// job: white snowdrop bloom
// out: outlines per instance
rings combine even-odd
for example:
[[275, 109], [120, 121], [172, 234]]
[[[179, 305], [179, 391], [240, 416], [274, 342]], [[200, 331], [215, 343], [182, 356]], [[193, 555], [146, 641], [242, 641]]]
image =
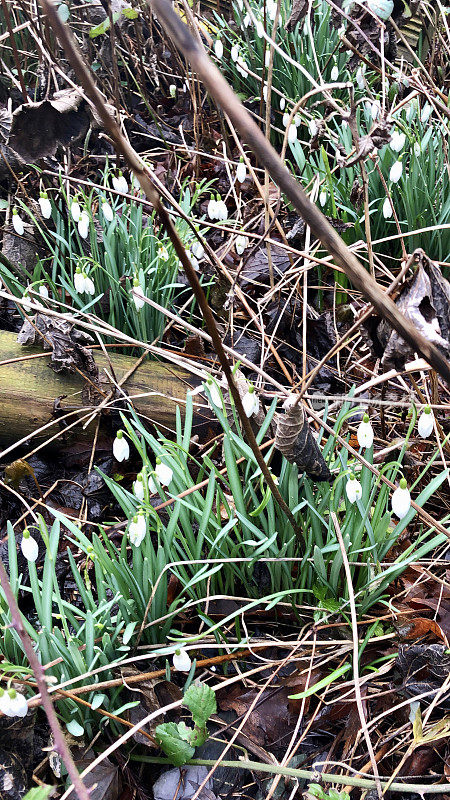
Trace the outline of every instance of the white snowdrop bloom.
[[295, 127], [299, 127], [301, 123], [301, 117], [299, 113], [296, 113], [294, 116], [293, 123], [297, 126]]
[[88, 294], [92, 296], [95, 294], [95, 285], [93, 281], [89, 276], [85, 275], [84, 274], [85, 279], [85, 282], [84, 291]]
[[80, 267], [77, 267], [74, 276], [74, 287], [77, 294], [83, 294], [85, 290], [85, 277]]
[[371, 115], [373, 120], [377, 120], [380, 115], [381, 111], [381, 106], [379, 101], [375, 100], [371, 105]]
[[239, 164], [237, 165], [236, 172], [236, 178], [239, 183], [243, 183], [246, 179], [247, 175], [247, 170], [246, 165], [244, 162], [243, 158], [241, 157]]
[[49, 298], [49, 293], [47, 287], [44, 285], [40, 285], [39, 288], [39, 294], [42, 298], [47, 299]]
[[208, 390], [213, 406], [222, 407], [222, 396], [220, 390], [215, 382], [212, 378], [208, 378], [206, 382], [205, 386]]
[[243, 23], [245, 27], [248, 27], [250, 25], [251, 19], [249, 14], [247, 12], [246, 15], [244, 17]]
[[21, 549], [24, 556], [28, 561], [35, 562], [38, 556], [38, 544], [36, 540], [32, 537], [28, 528], [25, 528], [21, 542]]
[[12, 225], [14, 230], [17, 235], [22, 236], [24, 233], [24, 225], [23, 221], [19, 215], [17, 210], [15, 207], [12, 212]]
[[9, 703], [7, 708], [4, 712], [10, 717], [20, 717], [22, 718], [26, 716], [28, 711], [28, 706], [26, 698], [21, 694], [12, 688], [7, 691], [7, 694], [9, 698]]
[[350, 477], [345, 486], [345, 491], [348, 499], [351, 504], [354, 504], [357, 499], [361, 499], [362, 495], [362, 487], [359, 481], [355, 477], [355, 475], [351, 472]]
[[158, 249], [158, 258], [164, 262], [167, 262], [169, 258], [169, 254], [167, 249], [164, 245], [160, 245]]
[[238, 256], [242, 255], [248, 245], [248, 240], [246, 236], [242, 235], [238, 235], [235, 240], [235, 249]]
[[119, 462], [129, 459], [130, 454], [130, 450], [129, 445], [124, 435], [123, 431], [119, 429], [116, 434], [116, 437], [113, 442], [113, 455], [115, 459]]
[[357, 437], [358, 443], [361, 448], [368, 448], [372, 446], [374, 439], [374, 435], [372, 426], [368, 415], [364, 413], [363, 420], [359, 425], [357, 431]]
[[118, 192], [124, 193], [128, 193], [128, 183], [122, 172], [123, 171], [119, 171], [118, 176], [113, 176], [112, 181], [114, 189]]
[[322, 190], [319, 195], [319, 202], [322, 208], [323, 207], [324, 207], [326, 203], [327, 199], [327, 192], [324, 190]]
[[243, 0], [236, 0], [237, 4], [238, 7], [241, 12], [243, 9]]
[[399, 486], [393, 493], [391, 503], [393, 512], [399, 519], [403, 519], [407, 514], [411, 506], [411, 500], [410, 493], [407, 487], [407, 482], [405, 478], [401, 478]]
[[242, 399], [242, 404], [247, 417], [251, 417], [253, 415], [258, 413], [260, 405], [258, 397], [256, 393], [255, 388], [252, 384], [249, 383], [248, 390]]
[[290, 144], [294, 143], [297, 139], [297, 129], [296, 125], [293, 123], [289, 126], [288, 133], [288, 140]]
[[264, 61], [265, 63], [265, 67], [268, 68], [270, 63], [270, 49], [266, 49], [265, 52], [265, 57]]
[[263, 97], [265, 102], [267, 102], [268, 85], [265, 83], [263, 87]]
[[72, 218], [74, 222], [78, 222], [80, 218], [81, 214], [81, 208], [79, 203], [77, 199], [75, 198], [74, 198], [71, 204], [70, 211]]
[[358, 86], [361, 91], [365, 88], [365, 80], [364, 78], [365, 66], [364, 64], [364, 68], [360, 67], [358, 67], [356, 74], [356, 81]]
[[335, 64], [332, 69], [331, 72], [331, 80], [333, 81], [337, 81], [339, 76], [339, 69], [337, 65]]
[[280, 110], [283, 111], [284, 111], [286, 103], [286, 101], [284, 97], [281, 97], [280, 102]]
[[114, 212], [110, 205], [106, 200], [102, 204], [102, 211], [103, 215], [107, 222], [112, 222], [114, 218]]
[[174, 668], [178, 671], [185, 672], [189, 672], [191, 667], [192, 662], [190, 657], [188, 653], [185, 649], [181, 647], [176, 650], [173, 655], [173, 664]]
[[264, 27], [261, 21], [257, 19], [255, 27], [255, 32], [259, 39], [263, 38], [264, 34]]
[[289, 122], [290, 116], [291, 115], [287, 112], [285, 112], [282, 119], [283, 127], [286, 128]]
[[393, 215], [393, 210], [391, 202], [389, 198], [390, 197], [386, 197], [383, 203], [382, 210], [383, 216], [386, 220], [387, 219], [391, 218]]
[[231, 59], [235, 64], [239, 56], [239, 48], [238, 44], [234, 44], [231, 49]]
[[398, 131], [394, 131], [390, 141], [390, 145], [391, 149], [395, 152], [401, 152], [405, 144], [406, 140], [406, 135], [402, 132]]
[[423, 438], [428, 438], [433, 431], [434, 427], [434, 416], [431, 408], [427, 405], [423, 410], [418, 420], [418, 429], [419, 435]]
[[277, 2], [273, 2], [272, 0], [267, 0], [266, 8], [267, 10], [267, 14], [270, 20], [274, 21], [276, 14], [277, 6]]
[[220, 199], [216, 201], [216, 211], [217, 219], [220, 221], [224, 221], [228, 219], [228, 211], [227, 207], [225, 203], [222, 199]]
[[131, 544], [135, 546], [135, 547], [139, 547], [144, 539], [146, 534], [146, 529], [147, 529], [145, 516], [139, 512], [137, 515], [135, 515], [130, 523], [128, 531], [128, 538]]
[[177, 88], [175, 84], [171, 84], [169, 87], [169, 94], [172, 99], [175, 99], [177, 96]]
[[311, 119], [308, 123], [308, 127], [310, 135], [314, 138], [318, 132], [318, 128], [316, 123], [314, 119]]
[[403, 166], [401, 161], [397, 160], [391, 167], [389, 177], [392, 183], [398, 182], [402, 176]]
[[[158, 481], [159, 485], [168, 487], [172, 481], [173, 477], [173, 472], [171, 468], [163, 463], [157, 457], [154, 473]], [[149, 477], [148, 484], [150, 492], [154, 495], [158, 490], [158, 486], [152, 474]]]
[[426, 102], [422, 109], [420, 117], [422, 123], [425, 124], [428, 120], [433, 110], [432, 106], [427, 102]]
[[211, 198], [208, 204], [207, 210], [208, 216], [211, 220], [214, 220], [218, 218], [217, 215], [217, 203], [215, 199], [211, 196]]
[[223, 44], [220, 38], [219, 38], [215, 40], [214, 45], [214, 50], [216, 57], [220, 60], [222, 59], [224, 50], [223, 45]]
[[131, 292], [133, 301], [137, 312], [139, 312], [144, 307], [145, 303], [145, 294], [140, 284], [139, 280], [136, 277], [133, 282], [133, 286]]
[[77, 224], [79, 234], [81, 238], [86, 239], [89, 233], [89, 217], [86, 211], [82, 209], [80, 217]]
[[415, 142], [413, 147], [415, 155], [418, 157], [421, 155], [421, 146], [419, 142]]
[[46, 192], [40, 192], [39, 203], [42, 215], [45, 219], [49, 219], [51, 216], [52, 208], [51, 203]]
[[197, 240], [194, 240], [191, 245], [190, 249], [193, 255], [196, 259], [200, 260], [204, 257], [205, 253], [204, 248], [201, 242]]
[[239, 56], [236, 63], [236, 67], [238, 71], [243, 76], [241, 77], [246, 77], [248, 73], [248, 67], [246, 61], [240, 56]]
[[142, 473], [139, 473], [136, 478], [134, 482], [132, 487], [133, 493], [138, 500], [143, 501], [144, 497], [144, 488], [143, 477]]
[[10, 701], [8, 693], [2, 688], [0, 686], [0, 712], [6, 715], [7, 717], [10, 706]]

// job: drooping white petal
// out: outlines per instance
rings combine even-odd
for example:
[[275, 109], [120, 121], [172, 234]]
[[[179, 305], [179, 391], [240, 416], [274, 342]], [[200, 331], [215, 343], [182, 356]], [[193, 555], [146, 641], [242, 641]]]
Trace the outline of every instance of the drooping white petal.
[[317, 124], [314, 119], [311, 119], [308, 123], [308, 127], [310, 135], [314, 138], [317, 134], [318, 130]]
[[49, 219], [51, 216], [52, 208], [50, 200], [45, 196], [41, 196], [39, 199], [39, 203], [42, 215], [45, 219]]
[[401, 161], [395, 161], [391, 168], [389, 176], [392, 183], [398, 182], [402, 176], [403, 166]]
[[122, 431], [118, 431], [113, 443], [113, 454], [115, 459], [119, 462], [129, 459], [130, 453], [129, 444], [124, 436]]
[[258, 396], [255, 391], [253, 386], [250, 386], [249, 389], [243, 397], [242, 402], [243, 407], [246, 414], [249, 418], [253, 415], [258, 413], [260, 405]]
[[399, 487], [394, 492], [392, 496], [392, 509], [394, 513], [399, 519], [403, 519], [409, 511], [411, 506], [411, 500], [410, 493], [407, 487], [405, 479], [401, 479]]
[[247, 174], [246, 164], [242, 161], [240, 161], [236, 169], [236, 178], [239, 183], [243, 183], [246, 180]]
[[234, 44], [231, 49], [231, 57], [234, 63], [235, 61], [235, 64], [239, 56], [239, 46], [236, 44]]
[[194, 240], [189, 248], [196, 259], [200, 260], [204, 257], [205, 253], [204, 248], [200, 241], [196, 240]]
[[297, 139], [297, 129], [296, 125], [293, 123], [289, 126], [288, 133], [288, 140], [290, 144], [294, 143]]
[[26, 698], [20, 693], [12, 689], [8, 691], [9, 699], [9, 710], [6, 714], [10, 717], [25, 717], [28, 711], [28, 706]]
[[365, 86], [364, 74], [365, 70], [365, 66], [364, 64], [364, 68], [358, 67], [356, 74], [356, 81], [359, 88], [359, 89], [363, 90]]
[[184, 672], [189, 672], [191, 667], [192, 662], [190, 657], [188, 653], [185, 649], [181, 647], [174, 653], [173, 658], [173, 665], [176, 670]]
[[220, 408], [222, 407], [222, 396], [220, 391], [218, 387], [215, 382], [211, 379], [209, 379], [206, 384], [206, 388], [208, 389], [210, 396], [212, 404]]
[[13, 228], [16, 234], [20, 236], [24, 235], [24, 225], [23, 221], [17, 212], [13, 211], [12, 218], [12, 222]]
[[237, 255], [242, 255], [248, 245], [248, 241], [247, 237], [243, 235], [240, 235], [236, 237], [235, 242], [235, 248]]
[[319, 200], [321, 207], [324, 207], [326, 203], [327, 199], [327, 192], [323, 190], [323, 191], [320, 192], [319, 196]]
[[405, 144], [406, 140], [406, 135], [401, 131], [394, 131], [390, 141], [390, 145], [391, 149], [395, 152], [401, 152]]
[[386, 197], [384, 201], [382, 209], [383, 216], [386, 220], [387, 219], [391, 218], [393, 215], [393, 211], [391, 202], [389, 197]]
[[280, 102], [280, 110], [283, 111], [284, 111], [286, 103], [286, 101], [284, 97], [281, 97]]
[[28, 561], [33, 562], [37, 560], [39, 550], [37, 541], [30, 535], [28, 536], [23, 536], [21, 543], [21, 549], [24, 556]]
[[371, 424], [367, 415], [364, 415], [364, 419], [359, 425], [357, 431], [357, 437], [359, 446], [363, 448], [368, 448], [373, 445], [374, 437], [373, 429]]
[[210, 201], [209, 201], [207, 209], [208, 217], [212, 220], [218, 219], [217, 218], [217, 202], [211, 197]]
[[83, 210], [78, 221], [78, 231], [81, 238], [86, 239], [89, 233], [89, 217], [87, 213]]
[[49, 294], [48, 289], [45, 285], [40, 285], [39, 288], [39, 294], [42, 298], [47, 299], [49, 298]]
[[135, 307], [138, 312], [144, 307], [145, 303], [145, 294], [140, 284], [136, 285], [133, 285], [132, 292], [132, 296]]
[[85, 290], [85, 277], [81, 271], [76, 270], [74, 277], [74, 285], [75, 291], [79, 294], [83, 294]]
[[110, 205], [106, 200], [102, 204], [102, 211], [103, 215], [107, 222], [112, 222], [114, 218], [114, 214], [113, 210]]
[[156, 464], [155, 471], [161, 486], [169, 486], [172, 481], [173, 477], [173, 470], [167, 465], [161, 462]]
[[337, 65], [334, 65], [331, 71], [331, 80], [333, 81], [337, 81], [339, 76], [339, 69]]
[[428, 438], [433, 431], [434, 427], [434, 415], [430, 408], [426, 408], [419, 417], [418, 422], [418, 429], [419, 435], [423, 438]]
[[91, 295], [91, 296], [95, 294], [95, 285], [93, 281], [90, 277], [86, 276], [85, 281], [85, 292]]
[[144, 498], [144, 488], [143, 481], [138, 479], [137, 480], [133, 482], [133, 493], [138, 500], [142, 501]]
[[347, 482], [345, 486], [346, 495], [350, 503], [353, 504], [357, 499], [361, 499], [362, 495], [362, 488], [360, 483], [353, 475]]
[[147, 528], [145, 516], [142, 514], [137, 514], [132, 520], [129, 526], [128, 533], [128, 539], [134, 546], [139, 547], [145, 537]]
[[76, 224], [79, 220], [81, 215], [81, 208], [79, 203], [77, 200], [73, 200], [71, 204], [70, 212], [73, 219]]
[[220, 60], [222, 59], [223, 55], [223, 44], [221, 40], [222, 39], [216, 39], [214, 45], [214, 50], [216, 57]]

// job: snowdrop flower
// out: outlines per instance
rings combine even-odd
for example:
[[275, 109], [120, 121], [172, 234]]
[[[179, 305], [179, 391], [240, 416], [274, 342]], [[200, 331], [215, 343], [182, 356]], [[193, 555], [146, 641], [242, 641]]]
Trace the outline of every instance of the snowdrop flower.
[[145, 303], [145, 294], [141, 286], [138, 278], [136, 277], [133, 282], [132, 294], [132, 298], [137, 312], [139, 312], [144, 307]]
[[189, 672], [192, 664], [191, 659], [188, 653], [185, 649], [181, 647], [175, 650], [173, 657], [173, 665], [176, 670], [184, 672]]
[[427, 405], [423, 410], [418, 420], [418, 429], [419, 435], [423, 438], [428, 438], [432, 432], [434, 427], [434, 416], [430, 406]]
[[212, 220], [218, 219], [217, 218], [217, 203], [211, 194], [211, 196], [210, 201], [209, 201], [207, 209], [208, 217]]
[[85, 276], [80, 267], [77, 267], [74, 276], [74, 287], [77, 294], [83, 294], [85, 290]]
[[413, 147], [415, 155], [418, 157], [421, 155], [421, 146], [419, 142], [415, 142]]
[[287, 112], [285, 112], [282, 119], [283, 127], [286, 128], [289, 122], [290, 116], [291, 115]]
[[110, 205], [106, 200], [102, 204], [102, 211], [103, 215], [107, 222], [112, 222], [114, 218], [114, 214], [113, 210]]
[[92, 279], [84, 273], [83, 272], [83, 276], [85, 281], [84, 287], [84, 291], [92, 296], [93, 295], [95, 294], [95, 285]]
[[405, 144], [406, 140], [406, 136], [403, 132], [395, 131], [393, 132], [390, 142], [391, 149], [395, 152], [401, 152]]
[[356, 479], [354, 474], [351, 472], [350, 477], [345, 486], [347, 498], [351, 504], [354, 504], [356, 500], [361, 499], [362, 495], [362, 488], [360, 482]]
[[81, 215], [81, 208], [76, 196], [75, 196], [71, 204], [70, 211], [72, 218], [76, 224], [79, 220]]
[[17, 208], [14, 207], [12, 213], [12, 225], [14, 230], [17, 235], [22, 236], [24, 233], [24, 225], [23, 221], [19, 215]]
[[318, 128], [316, 123], [314, 119], [311, 119], [308, 123], [308, 127], [310, 135], [314, 138], [318, 132]]
[[227, 207], [225, 203], [221, 198], [216, 201], [216, 218], [220, 221], [224, 221], [228, 219], [228, 211]]
[[395, 183], [399, 181], [402, 175], [403, 166], [401, 161], [397, 160], [391, 167], [389, 177], [392, 183]]
[[265, 67], [268, 68], [270, 63], [270, 49], [266, 49], [265, 54]]
[[370, 448], [373, 444], [374, 436], [373, 429], [370, 422], [369, 416], [364, 413], [363, 420], [359, 425], [357, 431], [357, 437], [358, 443], [361, 448]]
[[86, 239], [89, 233], [89, 217], [86, 211], [83, 209], [80, 215], [77, 226], [78, 226], [78, 232], [81, 238]]
[[393, 215], [393, 210], [391, 202], [389, 197], [386, 197], [384, 201], [382, 209], [383, 216], [386, 220], [387, 219], [391, 218]]
[[39, 203], [42, 215], [45, 219], [49, 219], [51, 216], [52, 208], [51, 203], [46, 192], [40, 192]]
[[162, 245], [160, 245], [158, 251], [158, 256], [163, 262], [167, 262], [169, 258], [169, 254], [166, 247]]
[[222, 396], [220, 391], [217, 385], [213, 379], [209, 377], [206, 382], [204, 386], [208, 389], [211, 401], [214, 406], [222, 408]]
[[135, 546], [135, 547], [139, 547], [144, 539], [146, 534], [146, 521], [145, 517], [143, 513], [139, 513], [135, 515], [130, 523], [128, 531], [128, 538], [131, 544]]
[[246, 15], [244, 17], [243, 23], [245, 27], [248, 27], [250, 25], [251, 19], [249, 14], [247, 12]]
[[119, 462], [130, 459], [130, 452], [129, 445], [126, 439], [125, 439], [123, 430], [119, 429], [116, 434], [113, 444], [113, 455], [115, 459]]
[[322, 190], [319, 195], [319, 200], [321, 207], [324, 207], [326, 203], [327, 199], [327, 192], [324, 190]]
[[337, 65], [335, 64], [332, 69], [331, 72], [331, 80], [333, 81], [337, 81], [339, 76], [339, 69]]
[[[169, 486], [172, 481], [173, 477], [173, 470], [168, 466], [161, 462], [161, 458], [157, 458], [154, 473], [158, 481], [161, 486]], [[158, 491], [158, 487], [152, 475], [150, 475], [148, 483], [150, 492], [153, 494]]]
[[364, 73], [365, 71], [365, 65], [362, 67], [358, 67], [356, 74], [356, 81], [359, 88], [359, 89], [363, 90], [365, 87]]
[[246, 163], [245, 165], [243, 157], [241, 157], [236, 169], [236, 178], [239, 183], [243, 183], [246, 179], [247, 175]]
[[203, 245], [198, 240], [194, 240], [191, 245], [190, 249], [193, 255], [196, 259], [200, 260], [204, 257], [205, 253]]
[[283, 111], [284, 111], [286, 103], [286, 101], [284, 97], [281, 97], [280, 102], [280, 110]]
[[248, 73], [248, 69], [246, 61], [240, 56], [239, 56], [236, 62], [236, 68], [238, 72], [243, 76], [241, 77], [246, 77]]
[[144, 497], [144, 478], [142, 473], [139, 473], [136, 477], [136, 479], [133, 483], [132, 490], [133, 488], [133, 493], [138, 500], [143, 501]]
[[9, 701], [9, 697], [7, 693], [4, 689], [0, 687], [0, 712], [8, 716], [7, 711], [7, 709], [8, 711], [10, 706]]
[[407, 514], [411, 506], [411, 500], [410, 493], [407, 487], [407, 482], [405, 478], [401, 478], [399, 486], [393, 493], [391, 503], [393, 512], [399, 519], [403, 519]]
[[248, 238], [243, 235], [238, 235], [235, 240], [235, 249], [238, 256], [242, 255], [248, 245]]
[[380, 116], [381, 110], [381, 106], [379, 101], [375, 100], [372, 104], [371, 107], [371, 111], [372, 119], [375, 120]]
[[248, 390], [242, 399], [242, 404], [247, 417], [251, 417], [253, 415], [258, 413], [260, 405], [258, 397], [256, 393], [255, 388], [252, 384], [249, 383]]
[[267, 12], [268, 16], [271, 21], [274, 21], [276, 15], [277, 5], [277, 1], [273, 2], [272, 0], [267, 0], [266, 9], [267, 7]]
[[175, 84], [171, 84], [169, 87], [169, 94], [172, 99], [175, 99], [177, 96], [177, 88]]
[[45, 285], [41, 284], [39, 287], [39, 294], [42, 298], [47, 299], [49, 298], [49, 294], [48, 289]]
[[11, 688], [6, 693], [8, 698], [3, 709], [5, 714], [10, 717], [26, 717], [28, 710], [28, 706], [26, 698], [22, 694], [18, 693], [15, 689]]
[[428, 120], [431, 114], [433, 109], [431, 105], [427, 102], [426, 102], [422, 109], [420, 117], [421, 121], [421, 122], [425, 124]]
[[113, 176], [112, 181], [114, 189], [118, 192], [124, 193], [128, 193], [128, 183], [122, 172], [123, 171], [119, 171], [118, 176]]
[[35, 562], [38, 556], [38, 544], [36, 540], [32, 537], [28, 528], [23, 531], [23, 537], [21, 541], [21, 549], [24, 556], [27, 560], [31, 562]]
[[258, 37], [259, 38], [263, 38], [264, 34], [264, 27], [261, 21], [257, 19], [255, 27], [255, 32]]
[[231, 59], [235, 64], [239, 56], [239, 46], [236, 44], [234, 44], [231, 49]]
[[293, 123], [289, 126], [288, 133], [288, 142], [292, 144], [293, 143], [297, 140], [297, 129], [296, 125]]
[[224, 47], [223, 49], [223, 44], [220, 38], [219, 38], [215, 40], [214, 46], [214, 50], [216, 57], [220, 60], [222, 59], [223, 55]]

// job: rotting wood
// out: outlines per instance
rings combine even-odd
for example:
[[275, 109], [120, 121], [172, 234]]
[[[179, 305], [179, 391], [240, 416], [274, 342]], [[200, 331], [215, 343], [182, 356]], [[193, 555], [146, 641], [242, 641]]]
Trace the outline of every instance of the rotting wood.
[[[21, 347], [16, 341], [16, 334], [0, 331], [0, 448], [29, 436], [33, 446], [49, 438], [59, 430], [63, 433], [63, 414], [76, 410], [80, 418], [93, 407], [86, 406], [82, 398], [83, 378], [75, 373], [55, 373], [49, 365], [50, 353], [37, 358], [33, 356], [42, 352], [37, 347]], [[174, 431], [177, 405], [183, 416], [187, 391], [199, 385], [199, 378], [181, 367], [152, 360], [147, 360], [139, 366], [123, 388], [130, 397], [136, 396], [133, 405], [144, 419], [155, 424], [164, 432]], [[206, 407], [195, 412], [193, 434], [199, 434], [204, 441], [208, 436], [208, 428], [212, 429], [211, 416]], [[136, 358], [110, 353], [117, 381], [125, 375], [136, 362]], [[83, 432], [82, 423], [73, 428], [70, 434], [64, 434], [65, 438], [88, 440], [92, 438], [96, 420]], [[107, 380], [105, 370], [111, 370], [104, 354], [95, 350], [95, 359], [101, 375]], [[34, 432], [54, 419], [56, 424], [33, 437]], [[126, 401], [120, 398], [112, 407], [126, 408]], [[63, 395], [58, 410], [59, 422], [55, 414], [55, 404]], [[108, 391], [113, 387], [107, 383], [101, 386]], [[73, 416], [67, 419], [66, 425], [74, 421]], [[29, 360], [22, 360], [29, 354]]]

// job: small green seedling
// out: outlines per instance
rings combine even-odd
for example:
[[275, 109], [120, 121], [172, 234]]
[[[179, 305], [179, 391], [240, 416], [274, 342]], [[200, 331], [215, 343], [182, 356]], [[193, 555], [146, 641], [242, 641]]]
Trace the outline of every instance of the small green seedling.
[[329, 788], [328, 792], [319, 784], [313, 783], [309, 785], [307, 790], [304, 794], [304, 798], [315, 798], [318, 800], [350, 800], [348, 793], [344, 791], [340, 792], [333, 788]]
[[195, 747], [203, 745], [208, 737], [206, 723], [212, 714], [216, 712], [216, 698], [213, 690], [207, 684], [192, 684], [185, 693], [183, 699], [183, 704], [191, 711], [194, 727], [189, 727], [183, 722], [175, 723], [171, 722], [158, 725], [155, 731], [155, 738], [160, 747], [174, 765], [180, 767], [184, 765], [194, 755]]

